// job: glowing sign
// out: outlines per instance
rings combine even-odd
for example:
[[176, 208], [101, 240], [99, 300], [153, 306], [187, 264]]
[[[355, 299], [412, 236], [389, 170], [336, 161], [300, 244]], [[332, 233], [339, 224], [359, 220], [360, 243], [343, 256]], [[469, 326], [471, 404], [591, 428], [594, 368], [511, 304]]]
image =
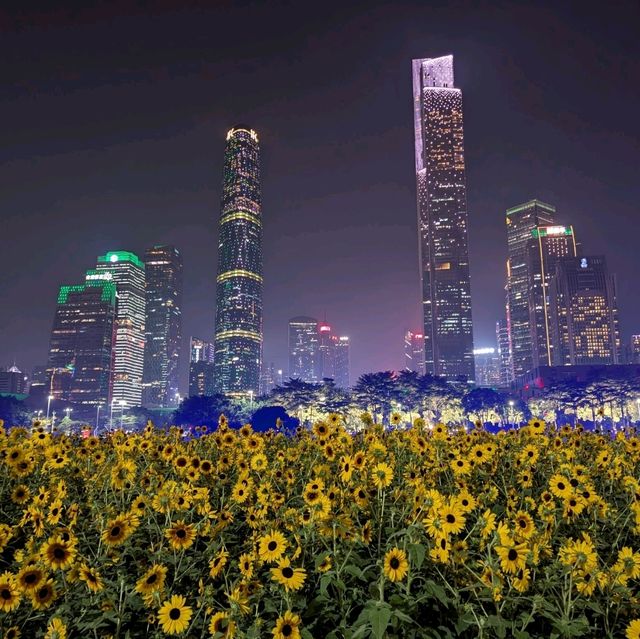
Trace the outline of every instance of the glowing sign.
[[472, 354], [477, 355], [492, 354], [495, 352], [495, 348], [489, 347], [487, 347], [483, 348], [474, 349]]
[[563, 226], [548, 226], [544, 227], [539, 227], [531, 231], [533, 237], [536, 238], [550, 236], [555, 236], [572, 235], [572, 228]]
[[109, 259], [111, 260], [109, 261], [113, 263], [118, 261], [118, 259], [119, 259], [117, 254], [112, 254]]
[[328, 325], [321, 325], [319, 329], [321, 333], [322, 332], [327, 332], [331, 330], [331, 327]]

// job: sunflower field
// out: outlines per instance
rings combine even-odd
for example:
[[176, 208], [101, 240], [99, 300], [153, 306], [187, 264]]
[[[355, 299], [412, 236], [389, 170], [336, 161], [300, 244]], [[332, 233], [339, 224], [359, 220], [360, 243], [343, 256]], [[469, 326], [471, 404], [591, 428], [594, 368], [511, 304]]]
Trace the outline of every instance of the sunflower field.
[[520, 429], [491, 435], [480, 428], [469, 431], [416, 421], [410, 426], [384, 429], [365, 414], [361, 432], [348, 434], [339, 415], [333, 414], [291, 437], [276, 430], [258, 435], [247, 425], [238, 430], [229, 429], [223, 417], [216, 432], [187, 437], [177, 427], [160, 433], [150, 423], [144, 433], [82, 438], [46, 432], [43, 427], [0, 429], [0, 636], [6, 638], [121, 638], [150, 637], [308, 639], [499, 637], [521, 639], [537, 637], [640, 637], [640, 440], [633, 431], [612, 436], [565, 427], [557, 429], [537, 419]]

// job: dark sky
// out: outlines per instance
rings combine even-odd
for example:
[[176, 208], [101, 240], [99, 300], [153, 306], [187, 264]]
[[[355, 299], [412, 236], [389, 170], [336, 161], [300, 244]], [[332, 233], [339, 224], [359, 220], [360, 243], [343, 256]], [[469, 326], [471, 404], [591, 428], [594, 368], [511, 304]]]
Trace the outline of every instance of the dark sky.
[[401, 367], [403, 330], [419, 327], [419, 296], [410, 59], [454, 53], [456, 85], [463, 89], [475, 346], [494, 344], [494, 321], [502, 314], [506, 251], [504, 209], [535, 197], [556, 204], [561, 221], [570, 222], [588, 254], [605, 253], [618, 279], [623, 335], [640, 332], [640, 235], [638, 224], [640, 137], [640, 8], [636, 2], [613, 2], [595, 12], [590, 3], [404, 2], [391, 3], [231, 2], [112, 2], [56, 9], [0, 11], [0, 122], [0, 235], [2, 239], [0, 365], [15, 361], [25, 370], [45, 362], [58, 285], [78, 283], [98, 254], [122, 248], [139, 252], [156, 243], [175, 243], [185, 255], [184, 334], [212, 338], [218, 217], [225, 132], [235, 123], [244, 121], [259, 131], [263, 155], [265, 361], [286, 369], [287, 319], [301, 314], [325, 317], [352, 340], [352, 373]]

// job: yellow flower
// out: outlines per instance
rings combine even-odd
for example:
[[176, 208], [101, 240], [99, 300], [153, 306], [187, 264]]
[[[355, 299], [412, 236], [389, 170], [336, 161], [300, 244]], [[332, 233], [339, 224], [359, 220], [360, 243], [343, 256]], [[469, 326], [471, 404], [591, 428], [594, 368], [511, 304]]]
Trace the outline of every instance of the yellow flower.
[[515, 530], [515, 535], [517, 539], [529, 539], [536, 531], [533, 521], [530, 515], [523, 511], [518, 511], [515, 516], [514, 520]]
[[47, 626], [47, 631], [43, 639], [66, 639], [67, 635], [67, 630], [66, 626], [60, 618], [56, 617], [55, 616]]
[[9, 612], [17, 608], [20, 602], [20, 592], [16, 584], [15, 576], [9, 572], [5, 572], [0, 575], [0, 611], [5, 612]]
[[377, 489], [382, 489], [388, 487], [391, 483], [393, 479], [393, 470], [389, 465], [383, 462], [380, 462], [372, 468], [372, 476], [373, 482]]
[[160, 591], [163, 589], [167, 572], [167, 568], [162, 565], [154, 564], [143, 576], [139, 578], [136, 584], [135, 590], [142, 595], [148, 595], [155, 591]]
[[104, 586], [100, 574], [96, 569], [88, 567], [86, 564], [81, 564], [79, 571], [79, 576], [81, 580], [85, 582], [90, 591], [94, 592], [98, 592], [102, 590]]
[[226, 550], [221, 550], [209, 563], [210, 570], [209, 574], [214, 579], [218, 577], [224, 568], [228, 560], [229, 554]]
[[71, 566], [76, 554], [76, 550], [73, 544], [63, 541], [60, 537], [56, 537], [49, 540], [46, 544], [42, 552], [42, 558], [49, 568], [64, 570]]
[[165, 601], [160, 608], [158, 612], [158, 620], [162, 627], [163, 632], [167, 634], [179, 634], [183, 632], [188, 628], [192, 613], [191, 607], [187, 606], [185, 597], [178, 595], [173, 595], [170, 599]]
[[16, 578], [18, 587], [25, 593], [29, 593], [38, 588], [38, 586], [46, 580], [46, 575], [42, 569], [34, 565], [27, 565], [19, 571]]
[[49, 607], [53, 602], [57, 596], [57, 592], [52, 579], [49, 579], [45, 582], [40, 584], [37, 588], [30, 592], [31, 601], [32, 607], [36, 610], [43, 610]]
[[193, 543], [196, 536], [196, 532], [194, 526], [191, 524], [185, 524], [183, 520], [179, 520], [171, 527], [165, 530], [165, 536], [169, 541], [170, 546], [174, 549], [181, 550], [189, 548]]
[[463, 512], [455, 500], [454, 502], [445, 506], [439, 511], [438, 515], [442, 523], [442, 529], [447, 534], [456, 534], [462, 531], [466, 522]]
[[262, 561], [269, 562], [277, 561], [283, 554], [287, 547], [287, 540], [280, 532], [276, 531], [263, 536], [259, 540], [259, 556]]
[[405, 552], [395, 547], [385, 554], [383, 567], [383, 571], [385, 575], [390, 581], [395, 582], [403, 580], [407, 573], [409, 567]]
[[528, 551], [527, 544], [511, 544], [509, 545], [496, 546], [496, 551], [500, 559], [502, 570], [505, 572], [515, 574], [526, 566], [526, 562]]
[[291, 567], [289, 558], [285, 557], [278, 562], [278, 566], [275, 568], [271, 568], [272, 579], [284, 586], [286, 591], [293, 590], [299, 590], [304, 584], [306, 577], [306, 571], [302, 568], [293, 568]]
[[236, 624], [227, 613], [221, 612], [217, 612], [212, 617], [209, 624], [209, 631], [212, 636], [219, 632], [223, 639], [234, 639], [236, 632]]
[[635, 619], [630, 622], [626, 629], [625, 633], [626, 639], [640, 639], [640, 619]]
[[274, 639], [300, 639], [300, 634], [299, 627], [301, 623], [299, 616], [287, 610], [276, 622], [276, 624], [272, 631]]

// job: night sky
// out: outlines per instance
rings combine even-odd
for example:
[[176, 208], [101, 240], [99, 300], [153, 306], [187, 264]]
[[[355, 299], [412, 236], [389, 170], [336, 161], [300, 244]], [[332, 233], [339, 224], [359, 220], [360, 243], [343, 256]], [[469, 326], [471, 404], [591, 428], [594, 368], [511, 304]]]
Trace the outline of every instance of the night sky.
[[[0, 11], [1, 58], [0, 63], [0, 200], [2, 263], [0, 274], [0, 366], [16, 362], [25, 371], [45, 362], [58, 285], [79, 283], [98, 255], [117, 248], [139, 252], [156, 243], [174, 243], [183, 253], [185, 265], [184, 334], [213, 339], [217, 234], [225, 131], [243, 121], [259, 131], [263, 164], [265, 362], [287, 369], [287, 319], [301, 314], [324, 318], [352, 340], [352, 378], [366, 371], [401, 368], [403, 331], [420, 328], [411, 74], [411, 58], [454, 54], [456, 85], [463, 90], [475, 346], [494, 345], [494, 322], [503, 314], [506, 249], [504, 209], [535, 197], [556, 205], [560, 221], [572, 223], [585, 252], [607, 255], [610, 269], [618, 275], [622, 334], [640, 333], [640, 234], [638, 222], [640, 147], [640, 6], [635, 2], [602, 4], [597, 14], [588, 3], [411, 3], [105, 2], [90, 8], [33, 9], [38, 3], [28, 2], [29, 10]], [[183, 381], [189, 356], [184, 348]]]

